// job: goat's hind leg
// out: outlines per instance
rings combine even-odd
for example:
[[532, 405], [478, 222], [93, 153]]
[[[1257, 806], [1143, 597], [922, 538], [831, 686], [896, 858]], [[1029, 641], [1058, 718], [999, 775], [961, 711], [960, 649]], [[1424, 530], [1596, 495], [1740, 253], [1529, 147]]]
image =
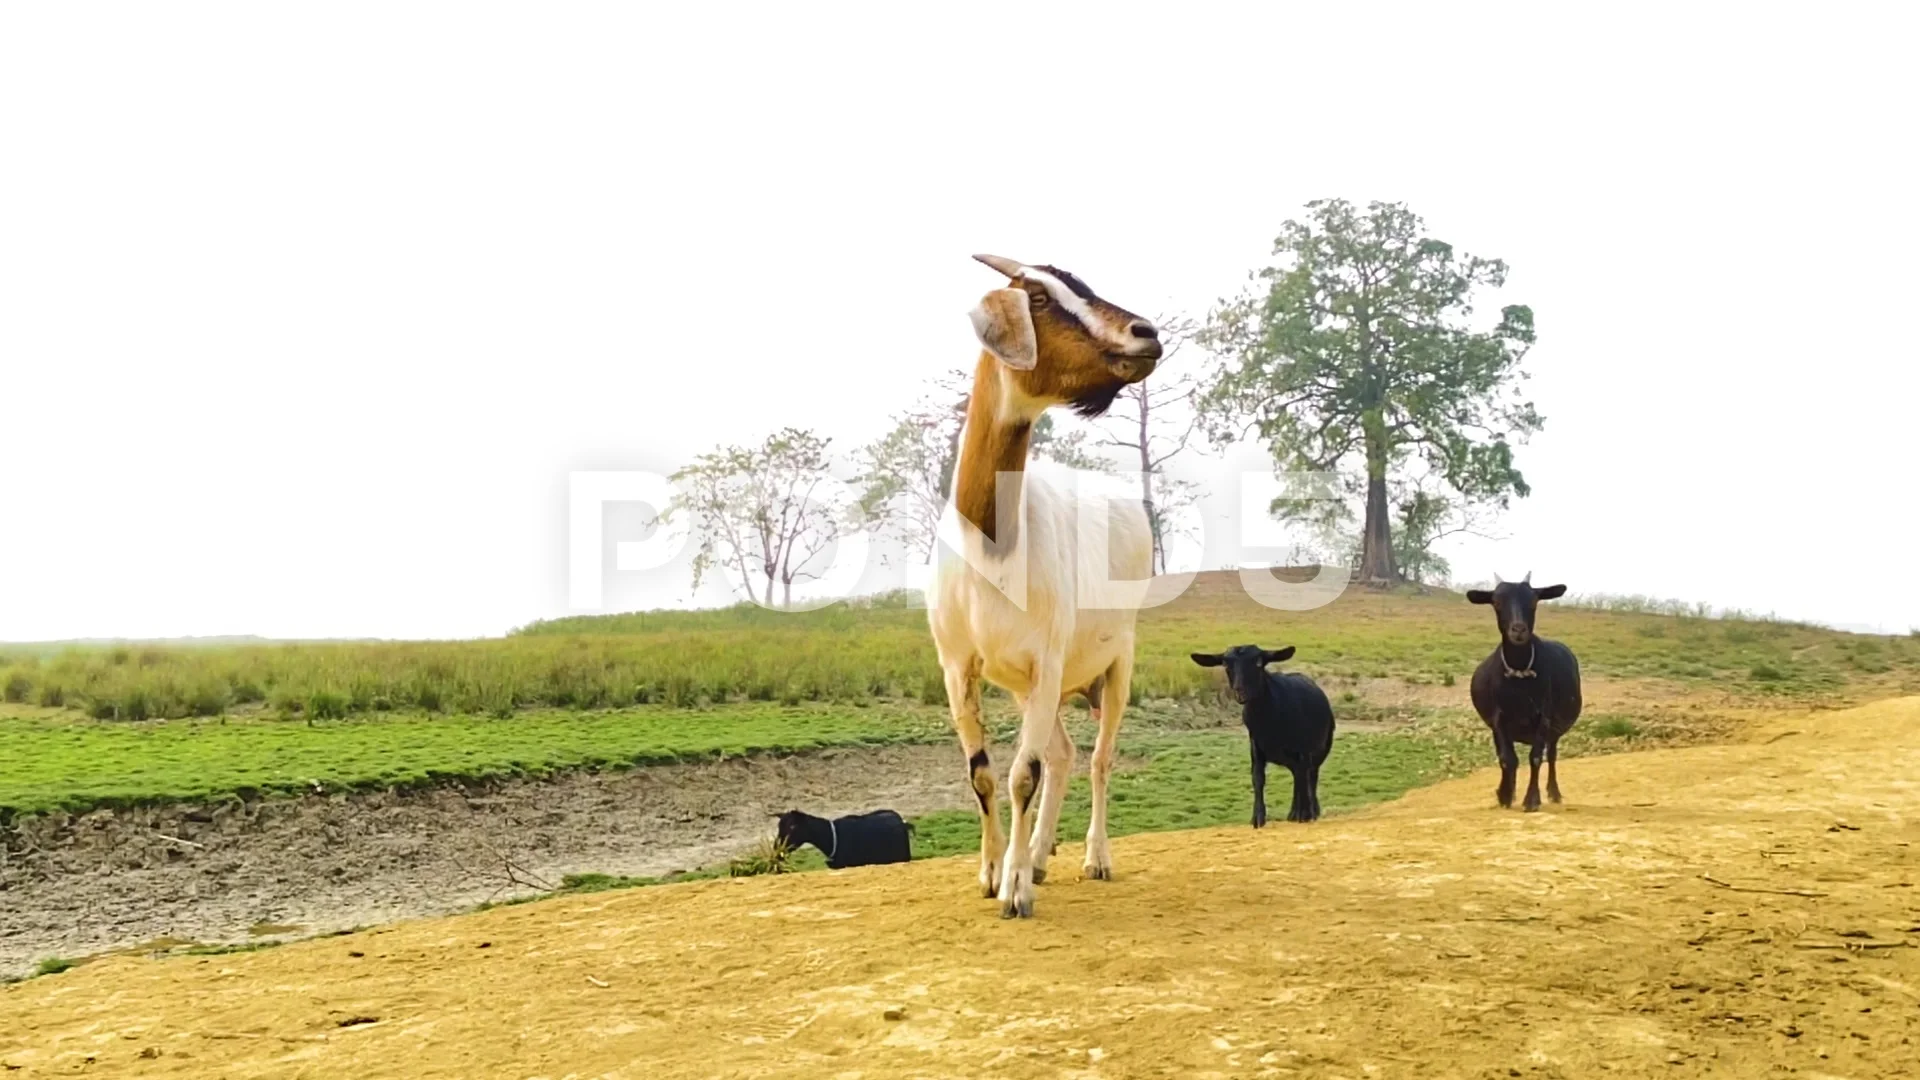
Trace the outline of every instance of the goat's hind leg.
[[1105, 676], [1097, 717], [1098, 731], [1090, 765], [1091, 810], [1082, 874], [1086, 879], [1105, 880], [1112, 878], [1112, 862], [1107, 833], [1107, 810], [1108, 786], [1116, 752], [1117, 735], [1130, 693], [1130, 683], [1133, 661], [1130, 649], [1109, 668]]
[[969, 782], [977, 800], [981, 823], [979, 886], [984, 897], [991, 898], [997, 896], [1002, 855], [1005, 847], [995, 803], [996, 785], [987, 750], [987, 731], [982, 723], [977, 661], [963, 666], [945, 667], [945, 683], [954, 725], [967, 761]]
[[1287, 768], [1290, 776], [1292, 789], [1287, 821], [1299, 823], [1307, 821], [1306, 804], [1306, 786], [1304, 769], [1296, 765], [1289, 764]]

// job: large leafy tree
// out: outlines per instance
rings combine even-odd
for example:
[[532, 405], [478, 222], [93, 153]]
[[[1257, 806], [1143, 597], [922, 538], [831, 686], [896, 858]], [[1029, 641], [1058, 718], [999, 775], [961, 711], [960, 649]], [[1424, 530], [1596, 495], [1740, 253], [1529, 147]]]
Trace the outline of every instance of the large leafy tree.
[[[1508, 268], [1502, 261], [1459, 253], [1449, 244], [1426, 235], [1423, 221], [1403, 204], [1374, 202], [1362, 209], [1343, 199], [1309, 202], [1304, 218], [1286, 222], [1274, 244], [1275, 264], [1254, 272], [1255, 287], [1212, 314], [1201, 338], [1225, 363], [1206, 400], [1215, 436], [1224, 441], [1251, 429], [1268, 443], [1278, 470], [1337, 474], [1363, 508], [1360, 577], [1375, 584], [1402, 580], [1393, 537], [1395, 481], [1424, 501], [1399, 507], [1401, 519], [1429, 535], [1446, 531], [1435, 516], [1497, 508], [1530, 491], [1513, 458], [1513, 444], [1540, 430], [1543, 420], [1520, 393], [1521, 363], [1535, 336], [1532, 309], [1519, 304], [1501, 307], [1497, 320], [1474, 319], [1476, 292], [1503, 287]], [[1276, 511], [1296, 515], [1321, 514], [1304, 501], [1277, 505]], [[1419, 484], [1404, 483], [1410, 471], [1420, 474]]]

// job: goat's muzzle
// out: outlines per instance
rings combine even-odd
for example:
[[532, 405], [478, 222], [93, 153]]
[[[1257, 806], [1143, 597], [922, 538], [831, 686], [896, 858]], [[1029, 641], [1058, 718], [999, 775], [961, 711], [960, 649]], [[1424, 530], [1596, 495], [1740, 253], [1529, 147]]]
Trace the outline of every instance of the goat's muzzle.
[[1157, 342], [1151, 342], [1151, 349], [1129, 354], [1114, 354], [1109, 357], [1108, 365], [1113, 374], [1130, 384], [1140, 382], [1149, 376], [1154, 370], [1161, 351]]

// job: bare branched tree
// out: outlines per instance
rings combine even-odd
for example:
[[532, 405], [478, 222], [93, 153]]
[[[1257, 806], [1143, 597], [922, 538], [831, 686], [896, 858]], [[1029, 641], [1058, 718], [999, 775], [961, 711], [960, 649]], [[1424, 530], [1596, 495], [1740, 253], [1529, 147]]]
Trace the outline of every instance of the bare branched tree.
[[671, 477], [681, 487], [670, 513], [688, 512], [696, 521], [699, 543], [693, 565], [695, 588], [716, 565], [735, 570], [743, 582], [764, 578], [764, 604], [773, 606], [775, 584], [782, 586], [782, 604], [791, 605], [793, 582], [817, 579], [814, 562], [840, 538], [849, 523], [847, 509], [827, 499], [821, 483], [829, 477], [828, 441], [807, 430], [787, 428], [769, 437], [760, 447], [723, 447], [697, 459]]
[[1175, 524], [1181, 511], [1198, 501], [1199, 486], [1168, 475], [1167, 466], [1189, 446], [1199, 429], [1198, 393], [1201, 385], [1192, 370], [1168, 373], [1169, 363], [1200, 329], [1194, 320], [1178, 315], [1155, 320], [1165, 349], [1155, 377], [1130, 385], [1120, 393], [1109, 413], [1096, 424], [1095, 446], [1113, 448], [1127, 461], [1128, 469], [1140, 473], [1143, 499], [1153, 534], [1155, 573], [1166, 573], [1166, 540], [1182, 533]]

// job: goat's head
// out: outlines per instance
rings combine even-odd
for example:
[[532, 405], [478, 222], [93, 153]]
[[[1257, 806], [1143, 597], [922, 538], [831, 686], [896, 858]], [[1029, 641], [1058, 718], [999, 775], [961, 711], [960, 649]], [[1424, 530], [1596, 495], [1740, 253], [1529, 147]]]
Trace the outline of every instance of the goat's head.
[[1536, 588], [1530, 584], [1530, 571], [1521, 582], [1505, 582], [1496, 577], [1495, 589], [1489, 590], [1468, 590], [1467, 597], [1471, 603], [1491, 605], [1495, 610], [1497, 624], [1505, 640], [1515, 646], [1526, 646], [1533, 640], [1537, 601], [1560, 598], [1567, 591], [1564, 584]]
[[1191, 660], [1199, 665], [1209, 667], [1224, 667], [1229, 686], [1236, 700], [1243, 705], [1265, 692], [1265, 665], [1286, 660], [1295, 655], [1295, 647], [1289, 646], [1276, 650], [1266, 650], [1256, 645], [1243, 645], [1231, 648], [1220, 654], [1190, 653]]
[[796, 848], [803, 842], [802, 833], [808, 823], [821, 820], [798, 810], [791, 810], [777, 815], [776, 834], [776, 843], [778, 847], [788, 850]]
[[1071, 273], [1046, 265], [1031, 266], [998, 256], [976, 255], [976, 259], [1010, 278], [1010, 287], [990, 291], [970, 314], [980, 344], [1005, 367], [1011, 386], [1038, 407], [1067, 403], [1083, 416], [1101, 416], [1124, 387], [1148, 377], [1163, 352], [1157, 328], [1149, 321], [1103, 300]]

